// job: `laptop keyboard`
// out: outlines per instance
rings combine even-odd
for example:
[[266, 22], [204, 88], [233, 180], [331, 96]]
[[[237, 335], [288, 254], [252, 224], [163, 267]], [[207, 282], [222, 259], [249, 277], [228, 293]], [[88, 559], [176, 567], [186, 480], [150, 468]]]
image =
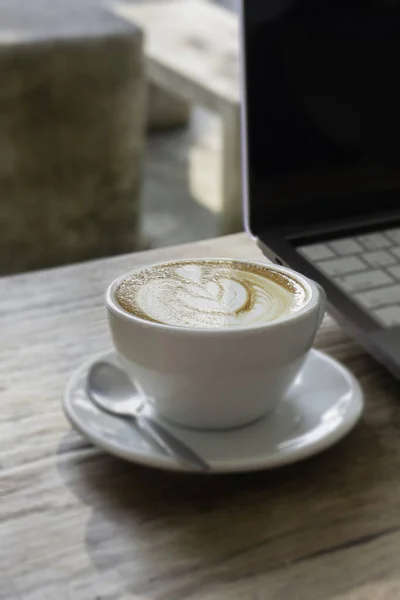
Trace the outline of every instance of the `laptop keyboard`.
[[301, 254], [382, 326], [388, 327], [400, 324], [400, 228], [346, 238], [302, 246], [297, 248]]

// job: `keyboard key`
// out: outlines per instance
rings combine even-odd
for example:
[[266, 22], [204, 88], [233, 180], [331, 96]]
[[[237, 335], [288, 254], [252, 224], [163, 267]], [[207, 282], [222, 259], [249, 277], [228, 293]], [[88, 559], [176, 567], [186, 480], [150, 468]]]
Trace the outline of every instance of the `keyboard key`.
[[357, 238], [360, 243], [367, 249], [371, 250], [375, 250], [391, 246], [393, 242], [384, 235], [380, 233], [372, 233], [370, 234], [362, 235]]
[[400, 228], [396, 228], [398, 229], [392, 229], [385, 232], [386, 236], [390, 238], [394, 243], [399, 244], [400, 244]]
[[326, 244], [315, 244], [313, 245], [305, 246], [298, 249], [300, 253], [311, 261], [315, 261], [324, 260], [328, 258], [332, 258], [336, 255], [329, 248]]
[[330, 246], [336, 253], [340, 255], [344, 255], [355, 254], [363, 251], [362, 246], [358, 242], [353, 239], [341, 239], [333, 242], [330, 242]]
[[400, 258], [400, 247], [393, 247], [390, 249], [393, 254], [398, 258]]
[[395, 304], [400, 303], [400, 283], [389, 287], [386, 287], [355, 294], [354, 297], [364, 308], [371, 309], [386, 305]]
[[389, 265], [397, 262], [393, 255], [389, 254], [389, 252], [384, 250], [369, 252], [363, 254], [362, 257], [370, 266], [375, 267], [381, 267]]
[[343, 289], [348, 292], [354, 292], [387, 285], [395, 282], [385, 271], [379, 270], [368, 270], [363, 272], [342, 277], [335, 279], [335, 282]]
[[364, 270], [368, 267], [357, 257], [353, 257], [343, 258], [325, 261], [321, 262], [316, 265], [319, 269], [328, 275], [333, 276], [339, 275], [343, 275], [349, 273]]
[[400, 306], [389, 306], [375, 310], [372, 314], [383, 326], [395, 326], [400, 324]]

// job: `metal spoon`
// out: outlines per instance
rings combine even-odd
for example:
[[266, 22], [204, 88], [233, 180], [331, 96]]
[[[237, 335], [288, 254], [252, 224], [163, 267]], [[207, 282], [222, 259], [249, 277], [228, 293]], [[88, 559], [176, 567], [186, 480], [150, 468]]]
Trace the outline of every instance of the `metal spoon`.
[[89, 398], [99, 409], [116, 417], [132, 420], [144, 437], [158, 450], [180, 462], [203, 471], [210, 470], [208, 463], [184, 443], [177, 438], [158, 421], [147, 415], [141, 414], [144, 404], [144, 399], [138, 395], [127, 375], [122, 369], [111, 363], [103, 361], [97, 361], [90, 367], [87, 379], [87, 393]]

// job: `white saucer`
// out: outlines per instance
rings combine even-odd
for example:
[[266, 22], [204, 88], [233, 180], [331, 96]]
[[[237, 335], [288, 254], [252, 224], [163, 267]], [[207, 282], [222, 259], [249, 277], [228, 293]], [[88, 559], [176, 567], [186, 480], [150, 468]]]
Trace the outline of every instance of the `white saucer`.
[[[321, 352], [312, 349], [303, 369], [287, 396], [274, 414], [251, 425], [240, 429], [223, 432], [204, 432], [187, 430], [173, 425], [168, 425], [173, 433], [197, 452], [209, 462], [213, 473], [240, 472], [273, 468], [295, 462], [315, 454], [332, 445], [348, 433], [360, 417], [363, 406], [363, 396], [359, 384], [351, 373], [343, 365]], [[168, 470], [187, 470], [171, 458], [165, 456], [149, 445], [131, 423], [104, 413], [95, 407], [87, 397], [85, 389], [86, 374], [93, 361], [99, 359], [117, 361], [115, 354], [111, 353], [94, 359], [73, 374], [67, 386], [63, 401], [64, 411], [71, 424], [87, 439], [105, 451], [135, 463]]]

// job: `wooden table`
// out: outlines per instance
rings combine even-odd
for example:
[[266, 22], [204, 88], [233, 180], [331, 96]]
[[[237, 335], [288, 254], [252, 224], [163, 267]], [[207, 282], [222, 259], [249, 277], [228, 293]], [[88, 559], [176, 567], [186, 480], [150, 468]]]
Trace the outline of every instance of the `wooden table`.
[[1, 279], [0, 404], [0, 600], [315, 600], [391, 600], [400, 597], [400, 412], [398, 384], [336, 326], [330, 318], [326, 318], [316, 345], [343, 362], [360, 378], [366, 394], [366, 411], [359, 425], [344, 441], [313, 459], [277, 471], [235, 476], [190, 476], [157, 472], [125, 463], [98, 451], [70, 429], [61, 411], [60, 401], [68, 375], [90, 355], [111, 347], [102, 295], [109, 280], [135, 265], [153, 260], [197, 256], [262, 257], [254, 243], [243, 234], [215, 240]]

